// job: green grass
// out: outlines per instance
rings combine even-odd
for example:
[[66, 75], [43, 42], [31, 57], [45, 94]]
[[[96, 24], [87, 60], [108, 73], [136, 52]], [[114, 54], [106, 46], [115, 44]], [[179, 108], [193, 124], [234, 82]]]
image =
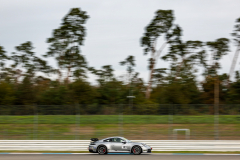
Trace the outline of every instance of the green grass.
[[[80, 125], [76, 126], [75, 124], [40, 124], [36, 125], [32, 124], [0, 124], [0, 139], [24, 139], [55, 140], [64, 140], [85, 139], [89, 139], [93, 137], [102, 138], [113, 136], [123, 136], [129, 139], [136, 139], [140, 140], [142, 139], [157, 140], [172, 139], [173, 129], [178, 129], [185, 128], [190, 129], [191, 133], [191, 140], [214, 140], [214, 124], [171, 124], [173, 125], [165, 124], [125, 124], [121, 125], [115, 124], [96, 124]], [[231, 140], [240, 140], [240, 124], [220, 124], [219, 127], [220, 139], [222, 140], [226, 139]], [[185, 132], [178, 132], [178, 139], [185, 139]]]
[[[171, 136], [173, 129], [177, 129], [186, 128], [191, 130], [191, 139], [214, 139], [214, 115], [183, 116], [175, 115], [174, 116], [162, 115], [123, 115], [122, 117], [117, 115], [81, 115], [77, 117], [73, 115], [40, 115], [38, 116], [0, 116], [0, 139], [38, 139], [51, 140], [64, 139], [68, 140], [79, 139], [89, 139], [92, 137], [104, 138], [106, 137], [120, 135], [130, 139], [171, 139]], [[219, 118], [219, 125], [220, 139], [240, 139], [240, 116], [236, 115], [221, 115]], [[185, 132], [178, 132], [178, 139], [185, 139]]]
[[[0, 116], [0, 124], [33, 124], [34, 122], [38, 122], [38, 124], [76, 124], [76, 120], [77, 119], [80, 118], [77, 122], [83, 125], [88, 124], [116, 124], [120, 123], [127, 124], [168, 124], [172, 117], [172, 122], [175, 124], [213, 124], [214, 122], [214, 116], [212, 115], [204, 115], [190, 116], [186, 115], [182, 116], [177, 115], [171, 116], [173, 117], [166, 115], [126, 115], [122, 116], [122, 121], [118, 115], [80, 115], [80, 116], [76, 118], [77, 117], [74, 115], [41, 115], [37, 116]], [[222, 124], [239, 124], [240, 122], [240, 115], [222, 115], [220, 116], [219, 117], [219, 123]]]

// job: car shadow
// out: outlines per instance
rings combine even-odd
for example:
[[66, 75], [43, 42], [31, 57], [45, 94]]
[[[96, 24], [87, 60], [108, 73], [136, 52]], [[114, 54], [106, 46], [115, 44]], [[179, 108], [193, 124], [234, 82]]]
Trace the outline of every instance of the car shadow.
[[[109, 154], [104, 154], [107, 155], [135, 155], [132, 153], [107, 153]], [[139, 155], [149, 155], [151, 154], [143, 153], [141, 154]], [[93, 155], [100, 155], [97, 153], [95, 154], [90, 154]]]

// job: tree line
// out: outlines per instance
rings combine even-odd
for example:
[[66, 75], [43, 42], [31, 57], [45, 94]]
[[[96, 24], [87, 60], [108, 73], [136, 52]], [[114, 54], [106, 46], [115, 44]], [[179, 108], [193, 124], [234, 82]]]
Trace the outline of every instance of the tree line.
[[[220, 60], [226, 55], [230, 53], [229, 44], [234, 42], [237, 56], [240, 49], [240, 18], [237, 19], [232, 32], [232, 39], [228, 39], [223, 37], [205, 42], [197, 40], [190, 40], [186, 41], [182, 40], [183, 31], [180, 25], [176, 24], [173, 10], [160, 10], [156, 11], [154, 17], [145, 28], [142, 38], [140, 34], [140, 44], [143, 49], [143, 55], [150, 55], [148, 69], [149, 67], [149, 81], [145, 82], [140, 76], [140, 73], [135, 70], [136, 64], [135, 57], [130, 55], [119, 60], [119, 65], [126, 67], [126, 75], [122, 78], [117, 77], [112, 66], [106, 64], [99, 69], [88, 65], [86, 58], [82, 55], [81, 50], [86, 37], [86, 29], [85, 24], [90, 17], [87, 13], [79, 8], [73, 8], [62, 20], [62, 22], [58, 28], [53, 30], [51, 37], [46, 39], [49, 46], [48, 51], [41, 57], [37, 56], [33, 51], [34, 47], [32, 42], [28, 41], [21, 44], [15, 47], [15, 51], [11, 53], [7, 53], [2, 45], [0, 48], [0, 105], [26, 105], [30, 104], [47, 105], [90, 104], [126, 104], [130, 101], [134, 104], [214, 104], [214, 87], [219, 86], [219, 104], [240, 104], [240, 75], [238, 71], [233, 74], [225, 73], [220, 75], [219, 70], [221, 67]], [[159, 59], [170, 62], [169, 68], [157, 68], [157, 63]], [[96, 75], [98, 84], [94, 85], [87, 81], [87, 77], [88, 73]], [[49, 57], [53, 57], [57, 64], [56, 68], [45, 59]], [[204, 80], [199, 81], [197, 74], [199, 75], [200, 71]], [[163, 50], [167, 51], [165, 55], [162, 54]], [[128, 98], [134, 95], [135, 98]], [[140, 52], [138, 56], [142, 56]]]

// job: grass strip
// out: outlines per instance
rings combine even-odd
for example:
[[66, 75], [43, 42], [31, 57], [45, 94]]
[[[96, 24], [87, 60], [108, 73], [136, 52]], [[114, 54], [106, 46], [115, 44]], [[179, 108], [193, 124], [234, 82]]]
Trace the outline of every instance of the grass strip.
[[[168, 124], [169, 122], [169, 116], [167, 115], [123, 115], [121, 123], [126, 124]], [[174, 124], [210, 124], [214, 123], [214, 115], [198, 115], [194, 116], [190, 115], [173, 115], [172, 118]], [[119, 122], [119, 116], [117, 115], [81, 115], [80, 118], [80, 123], [81, 125], [88, 124], [118, 124]], [[38, 124], [76, 124], [76, 116], [74, 115], [38, 115]], [[1, 115], [0, 118], [0, 124], [33, 124], [35, 123], [34, 118], [34, 116], [15, 116]], [[219, 118], [219, 123], [222, 124], [239, 124], [240, 122], [240, 116], [238, 115], [220, 115]]]

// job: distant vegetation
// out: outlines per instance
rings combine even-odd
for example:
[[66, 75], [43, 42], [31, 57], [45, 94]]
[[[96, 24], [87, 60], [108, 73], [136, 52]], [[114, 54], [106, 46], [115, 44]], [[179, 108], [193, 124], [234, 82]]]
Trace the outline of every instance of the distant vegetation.
[[[0, 106], [0, 110], [13, 105], [62, 105], [91, 104], [96, 107], [100, 104], [128, 104], [129, 100], [126, 96], [136, 96], [132, 101], [133, 104], [214, 104], [214, 83], [218, 80], [220, 104], [240, 104], [240, 76], [238, 71], [236, 71], [234, 81], [230, 81], [230, 77], [229, 73], [219, 74], [219, 70], [221, 66], [219, 60], [225, 55], [229, 54], [229, 49], [230, 39], [220, 37], [220, 38], [206, 42], [195, 40], [182, 41], [183, 30], [179, 25], [174, 23], [174, 15], [172, 10], [158, 10], [154, 17], [146, 27], [140, 42], [145, 54], [152, 55], [148, 60], [149, 64], [150, 80], [146, 83], [135, 69], [135, 57], [130, 55], [119, 60], [119, 64], [126, 68], [127, 75], [122, 78], [118, 78], [114, 73], [112, 66], [107, 64], [98, 69], [88, 65], [86, 57], [82, 55], [80, 47], [82, 47], [86, 37], [86, 29], [85, 24], [90, 16], [84, 11], [78, 8], [74, 8], [64, 17], [62, 22], [58, 28], [53, 30], [51, 37], [46, 39], [49, 46], [47, 53], [39, 57], [33, 51], [33, 43], [28, 41], [21, 44], [15, 47], [15, 52], [11, 53], [6, 52], [2, 46], [0, 46]], [[239, 52], [240, 36], [240, 18], [237, 20], [232, 32], [233, 41]], [[156, 63], [159, 58], [169, 62], [169, 68], [156, 68]], [[96, 75], [98, 84], [94, 85], [87, 81], [87, 72]], [[53, 57], [57, 64], [57, 68], [47, 62], [46, 57]], [[197, 81], [197, 74], [201, 72], [198, 70], [203, 70], [204, 81]], [[165, 40], [159, 49], [157, 48], [156, 41], [161, 37]], [[166, 54], [162, 55], [162, 51], [165, 47]], [[143, 56], [141, 52], [138, 56]]]

